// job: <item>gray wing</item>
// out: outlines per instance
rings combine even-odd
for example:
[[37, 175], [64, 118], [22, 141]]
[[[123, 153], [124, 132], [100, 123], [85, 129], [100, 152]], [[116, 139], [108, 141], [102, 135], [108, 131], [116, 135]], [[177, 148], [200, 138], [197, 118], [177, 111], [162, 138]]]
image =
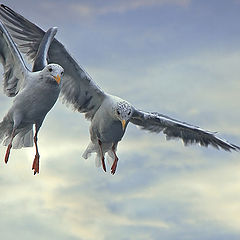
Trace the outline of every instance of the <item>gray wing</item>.
[[41, 71], [48, 63], [48, 51], [51, 44], [57, 32], [57, 28], [55, 27], [51, 28], [44, 34], [44, 35], [39, 45], [36, 56], [34, 58], [34, 62], [32, 70], [33, 72], [37, 71]]
[[2, 63], [4, 72], [3, 81], [3, 86], [4, 92], [7, 96], [12, 97], [17, 95], [21, 88], [23, 88], [26, 83], [24, 81], [26, 80], [26, 76], [29, 72], [18, 50], [11, 37], [7, 31], [4, 25], [0, 22], [0, 62]]
[[196, 143], [198, 143], [203, 146], [207, 147], [209, 144], [218, 149], [221, 148], [227, 151], [233, 150], [238, 151], [240, 150], [240, 147], [239, 147], [219, 138], [212, 132], [206, 131], [198, 127], [173, 119], [161, 114], [157, 113], [152, 113], [141, 111], [135, 109], [130, 120], [133, 124], [139, 125], [143, 129], [158, 133], [163, 132], [166, 136], [167, 140], [174, 138], [181, 138], [185, 145]]
[[[64, 76], [62, 80], [61, 91], [62, 100], [68, 105], [70, 104], [74, 110], [85, 113], [87, 118], [92, 118], [96, 111], [99, 107], [105, 97], [105, 93], [97, 86], [91, 78], [78, 64], [71, 56], [60, 42], [55, 39], [52, 42], [48, 52], [48, 58], [50, 63], [56, 63], [60, 65], [64, 68]], [[1, 4], [0, 9], [0, 18], [6, 25], [12, 35], [13, 39], [17, 44], [21, 52], [25, 53], [31, 60], [35, 59], [40, 43], [45, 33], [43, 30], [9, 8]]]

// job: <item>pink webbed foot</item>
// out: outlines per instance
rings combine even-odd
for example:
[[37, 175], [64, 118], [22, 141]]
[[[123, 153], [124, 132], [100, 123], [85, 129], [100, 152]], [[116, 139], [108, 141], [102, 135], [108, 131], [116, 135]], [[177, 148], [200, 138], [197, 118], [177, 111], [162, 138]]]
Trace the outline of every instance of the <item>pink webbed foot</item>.
[[38, 154], [36, 154], [33, 162], [32, 169], [33, 171], [34, 169], [34, 175], [37, 173], [39, 173], [39, 161], [40, 155]]

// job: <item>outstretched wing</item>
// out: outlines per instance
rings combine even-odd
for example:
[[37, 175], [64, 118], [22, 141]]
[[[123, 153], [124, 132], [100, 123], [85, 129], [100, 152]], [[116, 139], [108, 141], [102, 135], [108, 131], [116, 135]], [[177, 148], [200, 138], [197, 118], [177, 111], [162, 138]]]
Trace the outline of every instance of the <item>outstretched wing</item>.
[[[64, 76], [62, 80], [61, 93], [64, 102], [71, 105], [74, 110], [85, 113], [87, 118], [92, 118], [96, 111], [99, 107], [105, 97], [105, 93], [97, 86], [91, 78], [78, 64], [71, 56], [60, 42], [55, 39], [52, 42], [48, 52], [48, 57], [49, 63], [56, 63], [60, 65], [64, 68]], [[35, 59], [41, 41], [45, 33], [43, 30], [9, 8], [1, 4], [0, 9], [0, 18], [6, 25], [12, 35], [13, 39], [17, 44], [21, 52], [25, 53], [31, 60]]]
[[34, 58], [34, 62], [32, 71], [34, 72], [37, 71], [41, 71], [48, 63], [48, 51], [51, 44], [57, 32], [57, 28], [56, 27], [52, 27], [45, 33], [39, 45], [36, 56]]
[[18, 50], [11, 37], [7, 31], [4, 25], [0, 22], [0, 62], [2, 63], [4, 71], [3, 82], [3, 86], [4, 92], [7, 96], [12, 97], [16, 95], [19, 91], [25, 84], [24, 81], [29, 71], [25, 65], [25, 64]]
[[132, 116], [130, 120], [131, 123], [138, 125], [143, 129], [158, 133], [163, 132], [166, 136], [167, 140], [174, 138], [181, 138], [185, 145], [196, 143], [198, 143], [202, 146], [207, 147], [209, 144], [218, 149], [221, 148], [227, 151], [233, 150], [238, 151], [240, 150], [240, 147], [239, 147], [219, 138], [212, 132], [206, 131], [198, 127], [179, 121], [158, 113], [150, 113], [138, 110], [135, 109]]

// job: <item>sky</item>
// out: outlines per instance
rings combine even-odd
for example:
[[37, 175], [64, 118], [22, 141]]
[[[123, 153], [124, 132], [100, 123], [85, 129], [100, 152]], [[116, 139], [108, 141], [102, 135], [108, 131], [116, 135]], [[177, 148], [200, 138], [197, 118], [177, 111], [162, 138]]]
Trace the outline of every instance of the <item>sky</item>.
[[[140, 130], [135, 125], [129, 125], [126, 133], [118, 148], [119, 163], [116, 174], [112, 176], [107, 165], [107, 174], [100, 168], [95, 168], [94, 157], [85, 161], [81, 156], [89, 142], [89, 122], [85, 120], [83, 115], [72, 111], [59, 100], [47, 116], [39, 133], [40, 174], [34, 177], [31, 167], [34, 156], [34, 148], [12, 150], [7, 166], [3, 161], [6, 147], [1, 146], [0, 177], [0, 237], [5, 240], [55, 239], [62, 240], [157, 240], [161, 239], [170, 240], [211, 240], [240, 239], [240, 153], [219, 151], [211, 147], [205, 148], [194, 145], [185, 147], [180, 140], [166, 141], [162, 134], [153, 134]], [[218, 131], [218, 136], [240, 146], [240, 115], [239, 100], [240, 78], [240, 0], [234, 0], [130, 0], [99, 0], [88, 1], [64, 0], [20, 1], [10, 0], [2, 2], [45, 30], [54, 26], [58, 27], [57, 38], [103, 90], [127, 100], [138, 108], [148, 111], [156, 111], [211, 131]], [[0, 101], [0, 118], [4, 117], [12, 103], [12, 99], [6, 97], [1, 88]]]

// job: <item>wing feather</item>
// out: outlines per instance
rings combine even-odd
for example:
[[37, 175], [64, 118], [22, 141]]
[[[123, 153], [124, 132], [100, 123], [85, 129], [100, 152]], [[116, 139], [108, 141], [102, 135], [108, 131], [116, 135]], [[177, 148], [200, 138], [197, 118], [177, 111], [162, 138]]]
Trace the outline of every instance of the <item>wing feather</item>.
[[[102, 102], [105, 97], [105, 93], [97, 86], [91, 78], [75, 60], [58, 40], [54, 39], [52, 42], [48, 52], [48, 57], [49, 63], [56, 63], [60, 65], [64, 68], [64, 76], [61, 84], [61, 95], [63, 102], [80, 112], [86, 113], [86, 117], [91, 119]], [[43, 30], [6, 6], [1, 3], [0, 10], [0, 18], [6, 25], [12, 35], [14, 40], [22, 53], [26, 54], [32, 61], [35, 59], [41, 41], [45, 33]]]
[[41, 71], [48, 63], [48, 51], [52, 41], [57, 32], [57, 28], [55, 27], [53, 27], [48, 30], [43, 37], [39, 45], [39, 46], [34, 62], [32, 71]]
[[25, 65], [25, 64], [18, 50], [11, 37], [2, 23], [0, 21], [0, 60], [3, 66], [4, 71], [3, 80], [3, 86], [4, 92], [7, 96], [11, 97], [16, 96], [16, 95], [25, 84], [26, 76], [27, 75], [29, 71]]
[[216, 132], [210, 132], [202, 129], [196, 126], [191, 125], [187, 123], [176, 120], [165, 115], [160, 114], [155, 112], [151, 113], [138, 110], [135, 110], [130, 120], [130, 122], [139, 126], [143, 129], [152, 132], [158, 133], [163, 132], [166, 136], [167, 140], [178, 138], [182, 139], [185, 145], [197, 143], [207, 148], [209, 144], [210, 145], [218, 149], [221, 148], [227, 151], [233, 150], [238, 151], [240, 150], [240, 147], [230, 143], [216, 136]]

